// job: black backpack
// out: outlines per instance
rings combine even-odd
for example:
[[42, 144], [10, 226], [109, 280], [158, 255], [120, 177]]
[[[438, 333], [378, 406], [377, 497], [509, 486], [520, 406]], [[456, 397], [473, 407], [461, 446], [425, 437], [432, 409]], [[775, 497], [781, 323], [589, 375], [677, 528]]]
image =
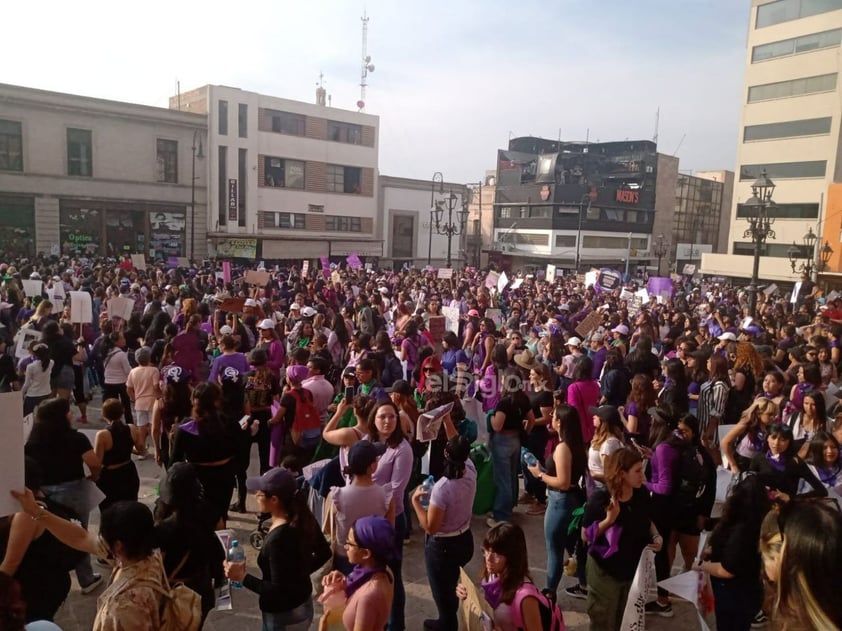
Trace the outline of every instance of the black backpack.
[[709, 465], [700, 448], [690, 444], [682, 449], [679, 464], [679, 483], [676, 493], [676, 498], [680, 506], [688, 506], [693, 504], [704, 494], [709, 474]]

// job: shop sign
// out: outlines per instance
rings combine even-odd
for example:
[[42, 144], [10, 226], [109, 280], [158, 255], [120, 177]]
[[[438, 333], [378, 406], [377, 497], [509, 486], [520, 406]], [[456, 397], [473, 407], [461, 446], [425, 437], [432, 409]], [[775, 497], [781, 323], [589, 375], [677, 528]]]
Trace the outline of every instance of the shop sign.
[[241, 258], [256, 259], [257, 255], [257, 238], [231, 238], [218, 241], [216, 245], [217, 258]]
[[228, 179], [228, 221], [238, 221], [238, 179]]

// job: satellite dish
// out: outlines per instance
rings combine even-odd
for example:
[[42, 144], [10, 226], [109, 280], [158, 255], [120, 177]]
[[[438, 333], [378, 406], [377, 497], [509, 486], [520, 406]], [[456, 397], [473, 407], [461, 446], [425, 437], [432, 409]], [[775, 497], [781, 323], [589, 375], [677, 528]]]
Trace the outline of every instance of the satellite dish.
[[369, 72], [374, 72], [375, 68], [375, 65], [373, 64], [368, 64], [366, 67]]
[[356, 104], [359, 109], [363, 109], [365, 106], [365, 102], [362, 100], [358, 100]]

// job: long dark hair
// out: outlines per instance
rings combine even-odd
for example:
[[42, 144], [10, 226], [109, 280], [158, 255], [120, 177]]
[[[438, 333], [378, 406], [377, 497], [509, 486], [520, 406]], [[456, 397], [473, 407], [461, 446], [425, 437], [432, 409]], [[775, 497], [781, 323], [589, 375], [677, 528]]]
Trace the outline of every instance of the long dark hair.
[[69, 400], [59, 397], [42, 401], [35, 410], [35, 421], [27, 443], [64, 443], [67, 432], [73, 431], [68, 416], [71, 408]]
[[[501, 600], [506, 603], [512, 602], [519, 587], [526, 581], [531, 581], [529, 570], [527, 549], [524, 532], [519, 526], [508, 522], [504, 522], [495, 526], [488, 531], [482, 543], [483, 549], [496, 553], [506, 558], [506, 565], [500, 577], [500, 581], [502, 589]], [[481, 577], [485, 579], [489, 578], [487, 567], [483, 562]]]
[[759, 540], [760, 525], [766, 514], [772, 508], [772, 503], [765, 485], [756, 475], [750, 475], [734, 486], [724, 505], [722, 517], [710, 536], [711, 545], [720, 540], [727, 540], [736, 526], [741, 525], [747, 526], [747, 540]]
[[217, 384], [209, 382], [201, 382], [195, 388], [192, 395], [192, 416], [198, 423], [199, 433], [216, 433], [221, 432], [223, 428], [222, 421], [220, 417], [219, 406], [221, 399], [221, 389]]
[[571, 486], [585, 473], [587, 466], [587, 450], [584, 443], [579, 415], [576, 408], [567, 404], [561, 404], [555, 408], [554, 414], [559, 422], [559, 435], [560, 443], [566, 444], [570, 450], [572, 455], [571, 478]]
[[839, 449], [839, 443], [831, 432], [819, 431], [815, 435], [810, 442], [806, 461], [814, 466], [818, 469], [826, 469], [824, 458], [824, 446], [826, 442], [830, 441], [836, 446], [837, 452]]
[[36, 360], [41, 362], [42, 371], [47, 371], [49, 368], [49, 364], [51, 360], [49, 349], [44, 343], [38, 343], [33, 348], [32, 352], [36, 359]]

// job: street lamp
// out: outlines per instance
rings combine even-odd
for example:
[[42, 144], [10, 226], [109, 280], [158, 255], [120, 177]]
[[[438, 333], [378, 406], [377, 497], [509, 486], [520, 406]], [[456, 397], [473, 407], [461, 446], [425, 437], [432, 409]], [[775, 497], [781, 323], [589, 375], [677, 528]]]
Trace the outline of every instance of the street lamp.
[[830, 259], [834, 252], [833, 248], [830, 246], [828, 241], [825, 241], [825, 245], [821, 248], [820, 252], [819, 271], [824, 271], [828, 264]]
[[659, 277], [661, 274], [661, 264], [662, 258], [668, 253], [669, 243], [665, 239], [664, 234], [658, 234], [653, 245], [653, 253], [658, 259], [658, 266], [657, 271]]
[[754, 246], [753, 263], [751, 282], [747, 289], [749, 293], [749, 308], [751, 316], [755, 316], [759, 268], [760, 250], [768, 239], [775, 239], [775, 233], [771, 226], [774, 222], [774, 218], [768, 215], [768, 209], [773, 203], [772, 196], [776, 185], [767, 176], [764, 168], [759, 177], [751, 186], [752, 196], [744, 205], [746, 209], [749, 226], [744, 233], [744, 237], [750, 237]]
[[590, 210], [592, 201], [593, 199], [590, 193], [586, 193], [582, 197], [579, 204], [579, 209], [577, 233], [576, 243], [575, 266], [575, 271], [578, 275], [580, 263], [580, 255], [582, 232], [582, 228], [583, 218], [586, 212]]
[[[452, 238], [464, 232], [468, 214], [467, 205], [467, 200], [463, 198], [461, 204], [461, 208], [456, 212], [457, 218], [455, 224], [453, 220], [453, 213], [457, 206], [458, 200], [457, 196], [451, 190], [445, 200], [436, 202], [433, 212], [433, 217], [437, 234], [447, 236], [447, 260], [446, 267], [451, 268], [452, 252]], [[445, 204], [448, 215], [448, 220], [444, 223], [441, 222]]]
[[[808, 278], [812, 278], [814, 268], [815, 250], [815, 246], [818, 239], [817, 235], [813, 232], [812, 227], [808, 227], [808, 232], [804, 235], [803, 240], [807, 254], [805, 258], [805, 262], [798, 265], [798, 261], [800, 257], [801, 252], [794, 240], [791, 247], [787, 251], [793, 273], [800, 269]], [[830, 244], [827, 244], [828, 249]]]
[[195, 192], [197, 176], [196, 175], [196, 158], [202, 159], [204, 156], [200, 130], [194, 130], [192, 142], [192, 166], [191, 189], [191, 242], [190, 255], [191, 261], [195, 261], [195, 237], [196, 233], [195, 204]]

